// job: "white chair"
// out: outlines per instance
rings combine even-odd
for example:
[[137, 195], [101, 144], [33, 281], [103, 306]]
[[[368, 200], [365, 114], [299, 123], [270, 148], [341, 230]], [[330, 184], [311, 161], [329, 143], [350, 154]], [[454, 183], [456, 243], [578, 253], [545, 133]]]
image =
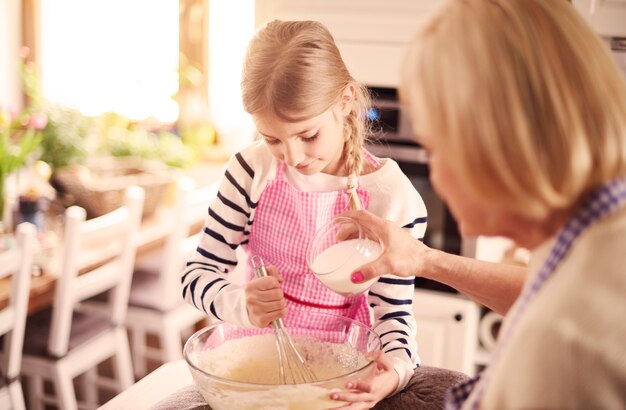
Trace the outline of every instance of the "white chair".
[[[136, 261], [126, 325], [130, 335], [135, 375], [138, 379], [147, 374], [149, 359], [159, 364], [182, 358], [182, 342], [191, 332], [197, 323], [207, 318], [205, 314], [184, 302], [181, 295], [180, 279], [186, 261], [198, 244], [199, 238], [197, 232], [190, 232], [192, 226], [202, 223], [206, 217], [211, 199], [217, 195], [217, 184], [194, 189], [192, 184], [187, 178], [179, 180], [174, 210], [171, 215], [170, 233], [166, 238], [164, 246], [147, 255], [143, 256]], [[148, 345], [148, 334], [158, 337], [159, 347]]]
[[5, 409], [21, 410], [25, 408], [23, 393], [19, 378], [22, 356], [22, 351], [27, 313], [32, 268], [33, 248], [36, 237], [36, 231], [35, 226], [29, 223], [22, 223], [17, 228], [17, 247], [0, 253], [0, 279], [11, 275], [11, 294], [8, 306], [0, 311], [0, 345], [2, 349], [0, 353], [0, 408]]
[[[27, 382], [27, 394], [29, 409], [43, 409], [43, 405], [51, 403], [64, 410], [76, 410], [78, 406], [73, 380], [82, 374], [86, 398], [80, 407], [96, 408], [98, 399], [98, 386], [121, 391], [133, 384], [132, 365], [127, 335], [124, 327], [136, 248], [137, 237], [144, 200], [144, 190], [138, 187], [131, 187], [126, 190], [125, 202], [123, 206], [105, 215], [86, 221], [85, 209], [76, 206], [69, 208], [65, 213], [64, 249], [61, 269], [57, 280], [52, 308], [28, 317], [22, 372]], [[79, 302], [106, 291], [108, 295], [105, 313], [79, 309]], [[112, 366], [116, 381], [99, 376], [97, 366], [109, 358], [113, 359]], [[54, 396], [44, 393], [43, 380], [50, 380], [54, 388]]]

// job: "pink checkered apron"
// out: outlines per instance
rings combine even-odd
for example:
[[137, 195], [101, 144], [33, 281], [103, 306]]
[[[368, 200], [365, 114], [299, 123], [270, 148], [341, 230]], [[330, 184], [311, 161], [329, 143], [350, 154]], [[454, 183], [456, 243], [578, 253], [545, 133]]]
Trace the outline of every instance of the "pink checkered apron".
[[[323, 192], [302, 192], [290, 184], [285, 178], [285, 163], [279, 162], [275, 178], [269, 181], [259, 200], [248, 242], [244, 247], [249, 256], [258, 255], [262, 257], [266, 265], [273, 265], [281, 272], [283, 279], [282, 287], [289, 312], [284, 321], [286, 326], [299, 329], [319, 328], [320, 323], [310, 323], [321, 318], [312, 318], [307, 312], [329, 313], [350, 318], [370, 326], [370, 318], [365, 294], [348, 297], [334, 293], [323, 285], [308, 268], [306, 262], [307, 249], [317, 230], [347, 208], [349, 204], [349, 196], [346, 190]], [[357, 192], [364, 209], [368, 208], [370, 196], [368, 192], [357, 186]], [[376, 158], [364, 150], [364, 158], [376, 168], [381, 165]], [[247, 281], [254, 277], [252, 266], [248, 263], [247, 272]]]

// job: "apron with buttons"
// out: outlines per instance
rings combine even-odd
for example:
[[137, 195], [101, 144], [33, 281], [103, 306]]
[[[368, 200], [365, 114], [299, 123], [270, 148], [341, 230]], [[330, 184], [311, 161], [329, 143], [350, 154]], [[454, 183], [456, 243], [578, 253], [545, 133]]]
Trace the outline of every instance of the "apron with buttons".
[[[274, 265], [283, 277], [282, 288], [289, 312], [284, 321], [287, 327], [308, 328], [307, 321], [315, 320], [305, 312], [315, 312], [328, 313], [350, 318], [369, 326], [371, 322], [365, 294], [354, 296], [342, 296], [326, 288], [307, 267], [306, 260], [307, 251], [316, 231], [349, 207], [349, 195], [345, 189], [326, 192], [303, 192], [292, 185], [285, 179], [285, 164], [279, 161], [275, 178], [269, 182], [260, 197], [250, 232], [249, 243], [243, 247], [249, 256], [258, 255], [262, 257], [266, 265]], [[368, 208], [370, 196], [368, 192], [357, 186], [356, 190], [364, 209]], [[377, 168], [381, 164], [370, 154], [364, 150], [364, 158]], [[249, 280], [255, 277], [249, 260], [245, 279]]]

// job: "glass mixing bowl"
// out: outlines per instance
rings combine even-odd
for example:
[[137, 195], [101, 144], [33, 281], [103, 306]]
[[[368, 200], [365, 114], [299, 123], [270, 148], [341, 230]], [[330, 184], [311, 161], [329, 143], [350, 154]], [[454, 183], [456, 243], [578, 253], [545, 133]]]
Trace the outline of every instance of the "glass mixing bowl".
[[213, 410], [233, 410], [280, 409], [317, 410], [339, 407], [343, 403], [329, 399], [331, 392], [344, 389], [346, 382], [370, 376], [375, 369], [375, 363], [364, 358], [366, 353], [380, 349], [381, 343], [377, 334], [364, 324], [348, 318], [327, 314], [306, 312], [306, 328], [292, 328], [286, 320], [286, 328], [309, 366], [316, 372], [318, 382], [303, 384], [278, 384], [278, 363], [274, 336], [270, 328], [258, 329], [244, 329], [222, 322], [205, 327], [190, 337], [185, 345], [183, 353], [197, 388]]
[[382, 252], [382, 248], [378, 238], [359, 224], [356, 220], [346, 217], [338, 217], [317, 230], [307, 252], [307, 266], [324, 285], [335, 292], [347, 296], [357, 295], [368, 290], [377, 277], [361, 283], [352, 283], [351, 276], [353, 271], [363, 265], [378, 258]]

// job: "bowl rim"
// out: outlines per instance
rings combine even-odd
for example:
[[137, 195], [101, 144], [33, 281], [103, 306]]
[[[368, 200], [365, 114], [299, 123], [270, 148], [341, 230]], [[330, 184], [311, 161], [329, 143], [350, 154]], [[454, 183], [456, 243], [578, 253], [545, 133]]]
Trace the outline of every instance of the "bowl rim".
[[[206, 376], [217, 381], [223, 382], [237, 386], [252, 386], [260, 388], [272, 388], [288, 386], [300, 386], [325, 384], [341, 378], [349, 377], [370, 367], [375, 365], [375, 362], [366, 358], [367, 363], [355, 370], [332, 378], [309, 383], [289, 384], [269, 384], [245, 382], [233, 380], [210, 374], [194, 364], [189, 357], [188, 347], [192, 341], [199, 337], [201, 334], [214, 329], [221, 325], [237, 326], [224, 321], [218, 321], [200, 329], [187, 339], [183, 348], [183, 356], [187, 364], [194, 369]], [[375, 337], [378, 345], [377, 351], [382, 349], [382, 342], [378, 333], [372, 329], [367, 327], [362, 323], [350, 318], [321, 312], [315, 312], [316, 315], [334, 316], [340, 318], [356, 323], [360, 326], [366, 327]]]

